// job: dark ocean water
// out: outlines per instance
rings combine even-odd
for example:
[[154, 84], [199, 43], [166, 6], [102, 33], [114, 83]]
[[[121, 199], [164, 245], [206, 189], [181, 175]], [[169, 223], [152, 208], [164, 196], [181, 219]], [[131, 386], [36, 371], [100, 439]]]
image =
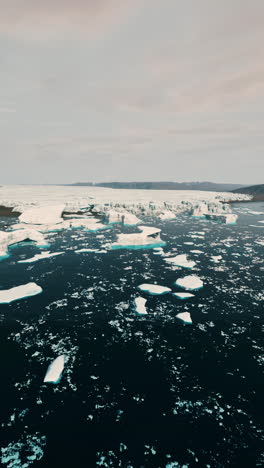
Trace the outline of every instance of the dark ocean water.
[[[172, 266], [152, 250], [116, 250], [105, 253], [74, 253], [75, 249], [87, 248], [103, 249], [105, 243], [114, 240], [117, 232], [135, 232], [135, 228], [114, 226], [105, 231], [92, 233], [84, 230], [72, 230], [49, 234], [50, 251], [65, 254], [28, 264], [17, 263], [22, 259], [31, 257], [41, 251], [33, 243], [19, 245], [10, 249], [11, 256], [0, 263], [0, 289], [34, 281], [44, 289], [42, 294], [6, 305], [0, 303], [0, 348], [1, 362], [0, 437], [3, 467], [74, 468], [98, 467], [145, 468], [207, 467], [264, 467], [263, 396], [264, 345], [263, 340], [264, 269], [263, 252], [264, 222], [264, 203], [236, 204], [235, 210], [239, 215], [238, 224], [229, 226], [183, 216], [171, 221], [145, 220], [149, 224], [162, 229], [162, 238], [167, 244], [163, 251], [173, 254], [187, 253], [197, 264], [192, 271]], [[205, 283], [193, 298], [183, 301], [171, 295], [153, 296], [141, 293], [147, 300], [148, 316], [139, 316], [134, 312], [133, 301], [138, 294], [137, 285], [148, 282], [171, 287], [174, 292], [183, 291], [174, 284], [176, 278], [196, 273]], [[60, 354], [65, 354], [67, 360], [61, 382], [56, 385], [42, 383], [49, 363]], [[193, 322], [191, 326], [175, 318], [179, 312], [190, 312]], [[0, 218], [0, 228], [16, 220]], [[218, 264], [211, 257], [220, 255]], [[202, 253], [190, 253], [197, 249]]]

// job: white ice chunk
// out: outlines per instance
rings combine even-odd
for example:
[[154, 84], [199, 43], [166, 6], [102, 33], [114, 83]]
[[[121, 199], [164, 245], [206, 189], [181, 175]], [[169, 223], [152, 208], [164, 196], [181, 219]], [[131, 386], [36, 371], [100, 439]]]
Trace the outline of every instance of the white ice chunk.
[[60, 355], [50, 364], [47, 370], [44, 380], [45, 383], [55, 383], [55, 384], [59, 382], [64, 368], [65, 356], [66, 355]]
[[49, 206], [35, 207], [27, 210], [22, 213], [19, 218], [20, 222], [30, 224], [35, 224], [39, 225], [46, 224], [57, 224], [63, 221], [61, 216], [64, 209], [65, 205], [60, 204], [60, 205]]
[[160, 234], [161, 230], [157, 228], [146, 226], [140, 226], [137, 228], [141, 231], [140, 233], [124, 234], [118, 234], [118, 238], [116, 243], [112, 244], [112, 249], [122, 248], [145, 247], [151, 246], [155, 247], [157, 245], [164, 245], [165, 243], [161, 241]]
[[216, 256], [213, 256], [211, 257], [213, 261], [213, 262], [218, 263], [219, 263], [222, 258], [222, 256], [220, 255]]
[[73, 252], [78, 253], [82, 253], [86, 252], [90, 253], [91, 252], [103, 254], [103, 253], [107, 253], [107, 250], [103, 250], [88, 248], [84, 248], [76, 250]]
[[174, 218], [176, 218], [176, 214], [171, 211], [167, 210], [165, 210], [160, 213], [159, 213], [157, 217], [162, 220], [176, 219]]
[[18, 261], [18, 263], [32, 263], [42, 259], [48, 258], [56, 256], [61, 255], [64, 253], [62, 252], [58, 252], [50, 253], [48, 250], [47, 252], [43, 252], [40, 254], [38, 254], [28, 259]]
[[167, 258], [164, 260], [168, 263], [171, 263], [175, 265], [190, 269], [191, 269], [197, 264], [193, 261], [191, 261], [187, 259], [187, 255], [186, 254], [182, 254], [174, 257]]
[[146, 315], [147, 313], [146, 307], [145, 307], [147, 300], [142, 297], [136, 297], [134, 301], [135, 305], [135, 309], [138, 314], [142, 315]]
[[192, 320], [189, 312], [184, 312], [182, 313], [178, 313], [176, 317], [181, 320], [185, 322], [185, 323], [192, 324]]
[[0, 231], [0, 257], [6, 255], [8, 250], [9, 246], [26, 240], [30, 240], [36, 242], [38, 246], [42, 246], [46, 244], [46, 242], [43, 236], [40, 232], [34, 230], [28, 229], [23, 229], [10, 232], [4, 231]]
[[176, 292], [178, 293], [174, 293], [172, 294], [182, 300], [187, 299], [195, 296], [193, 295], [195, 294], [187, 293], [180, 293]]
[[198, 276], [194, 275], [190, 275], [182, 278], [177, 279], [176, 284], [177, 285], [185, 289], [190, 290], [197, 290], [202, 288], [203, 286], [203, 282]]
[[136, 225], [141, 223], [141, 221], [138, 217], [133, 214], [126, 211], [120, 211], [122, 212], [111, 210], [110, 210], [106, 212], [106, 216], [108, 223], [121, 223], [127, 225]]
[[65, 226], [65, 227], [76, 228], [84, 228], [91, 231], [95, 231], [108, 228], [108, 226], [99, 222], [100, 221], [96, 218], [88, 217], [86, 219], [82, 218], [78, 219], [74, 219], [68, 220], [64, 222]]
[[42, 292], [42, 288], [35, 283], [31, 282], [26, 284], [15, 287], [5, 290], [0, 290], [0, 303], [10, 303], [17, 300], [28, 297], [36, 295]]
[[144, 292], [146, 292], [152, 295], [159, 295], [171, 292], [171, 289], [167, 287], [161, 286], [154, 284], [143, 284], [137, 287], [139, 289]]

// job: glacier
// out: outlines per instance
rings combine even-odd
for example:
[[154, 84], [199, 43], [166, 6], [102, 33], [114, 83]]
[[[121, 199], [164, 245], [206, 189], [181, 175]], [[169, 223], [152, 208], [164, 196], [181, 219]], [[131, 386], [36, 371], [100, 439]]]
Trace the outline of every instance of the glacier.
[[[129, 213], [140, 217], [140, 215], [158, 217], [162, 219], [170, 219], [178, 213], [187, 213], [199, 216], [204, 216], [208, 214], [220, 213], [224, 222], [229, 222], [231, 211], [230, 206], [224, 202], [250, 200], [251, 196], [237, 193], [190, 191], [147, 190], [111, 189], [99, 187], [55, 186], [1, 186], [1, 192], [0, 205], [11, 208], [15, 211], [22, 213], [20, 221], [24, 223], [54, 225], [61, 223], [61, 210], [64, 205], [64, 213], [87, 214], [98, 214], [106, 216], [108, 211], [115, 211]], [[44, 214], [40, 216], [40, 210]]]
[[138, 289], [143, 292], [146, 292], [152, 295], [160, 295], [165, 294], [171, 292], [171, 290], [170, 288], [154, 284], [149, 284], [145, 283], [138, 286]]
[[42, 292], [42, 288], [35, 283], [31, 282], [26, 284], [18, 286], [8, 289], [4, 290], [0, 290], [0, 303], [7, 304], [20, 299], [25, 298], [39, 294]]
[[65, 359], [65, 355], [60, 355], [50, 364], [45, 375], [44, 379], [44, 383], [52, 383], [56, 384], [60, 381], [64, 367]]

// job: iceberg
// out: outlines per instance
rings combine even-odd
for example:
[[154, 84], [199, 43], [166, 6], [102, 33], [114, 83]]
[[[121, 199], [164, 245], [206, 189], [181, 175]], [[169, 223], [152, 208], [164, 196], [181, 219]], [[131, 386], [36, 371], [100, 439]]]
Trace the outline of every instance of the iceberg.
[[60, 355], [50, 364], [47, 370], [46, 374], [44, 378], [44, 383], [52, 383], [56, 384], [60, 381], [64, 367], [65, 359], [65, 355]]
[[22, 285], [8, 289], [4, 290], [0, 290], [0, 303], [4, 303], [8, 304], [14, 301], [36, 295], [42, 292], [42, 288], [35, 283], [31, 282], [24, 285]]
[[20, 222], [28, 224], [34, 224], [38, 225], [47, 224], [57, 224], [62, 222], [63, 220], [61, 216], [66, 206], [61, 204], [59, 205], [49, 206], [35, 207], [24, 211], [19, 217]]
[[171, 211], [167, 210], [162, 211], [160, 214], [159, 213], [157, 217], [161, 220], [165, 220], [174, 219], [176, 218], [176, 214]]
[[191, 269], [197, 264], [193, 261], [191, 261], [187, 259], [187, 255], [183, 254], [168, 258], [164, 258], [167, 263], [172, 263], [175, 265], [190, 269]]
[[82, 228], [86, 229], [90, 231], [95, 231], [104, 229], [108, 229], [108, 226], [99, 222], [100, 221], [96, 218], [90, 217], [89, 219], [89, 217], [85, 219], [84, 218], [78, 219], [73, 219], [65, 221], [64, 224], [66, 228], [76, 228], [74, 229]]
[[114, 249], [126, 248], [130, 249], [143, 248], [153, 248], [159, 246], [164, 246], [166, 243], [161, 240], [160, 235], [161, 230], [157, 228], [146, 226], [140, 226], [137, 228], [141, 231], [140, 233], [124, 234], [119, 234], [118, 237], [117, 242], [112, 244], [111, 248]]
[[8, 255], [8, 246], [16, 244], [27, 240], [34, 241], [39, 246], [45, 246], [46, 242], [42, 234], [36, 231], [29, 229], [23, 229], [19, 230], [10, 232], [6, 231], [0, 231], [0, 257]]
[[176, 317], [181, 320], [188, 324], [192, 324], [192, 320], [189, 312], [185, 312], [181, 313], [178, 313]]
[[203, 282], [198, 276], [194, 275], [190, 275], [182, 278], [180, 278], [176, 280], [176, 285], [188, 290], [198, 290], [202, 288], [203, 286]]
[[193, 295], [195, 294], [187, 293], [174, 293], [172, 294], [182, 300], [187, 299], [195, 296]]
[[48, 251], [40, 254], [38, 254], [28, 259], [18, 261], [18, 263], [32, 263], [42, 259], [48, 258], [60, 255], [64, 254], [62, 253], [64, 252], [59, 252], [51, 253]]
[[141, 223], [141, 220], [133, 214], [125, 211], [118, 212], [120, 211], [108, 210], [110, 211], [106, 211], [106, 215], [107, 221], [110, 224], [120, 223], [126, 225], [136, 225]]
[[167, 287], [161, 286], [154, 284], [143, 284], [139, 286], [138, 285], [138, 289], [144, 292], [146, 292], [152, 295], [160, 295], [165, 294], [171, 292], [171, 289]]
[[134, 301], [135, 307], [135, 311], [140, 315], [146, 315], [147, 313], [146, 307], [145, 307], [147, 300], [142, 297], [136, 297]]

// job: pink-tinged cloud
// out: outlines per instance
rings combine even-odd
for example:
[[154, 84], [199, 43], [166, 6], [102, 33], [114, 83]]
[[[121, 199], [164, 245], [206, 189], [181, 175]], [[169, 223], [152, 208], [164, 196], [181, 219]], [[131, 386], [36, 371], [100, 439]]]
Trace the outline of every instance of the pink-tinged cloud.
[[137, 1], [127, 0], [8, 0], [5, 5], [1, 5], [0, 20], [0, 33], [7, 33], [13, 35], [36, 35], [41, 36], [44, 34], [58, 34], [63, 31], [73, 31], [77, 30], [88, 35], [93, 34], [99, 27], [103, 29], [116, 22], [120, 21], [129, 11]]

